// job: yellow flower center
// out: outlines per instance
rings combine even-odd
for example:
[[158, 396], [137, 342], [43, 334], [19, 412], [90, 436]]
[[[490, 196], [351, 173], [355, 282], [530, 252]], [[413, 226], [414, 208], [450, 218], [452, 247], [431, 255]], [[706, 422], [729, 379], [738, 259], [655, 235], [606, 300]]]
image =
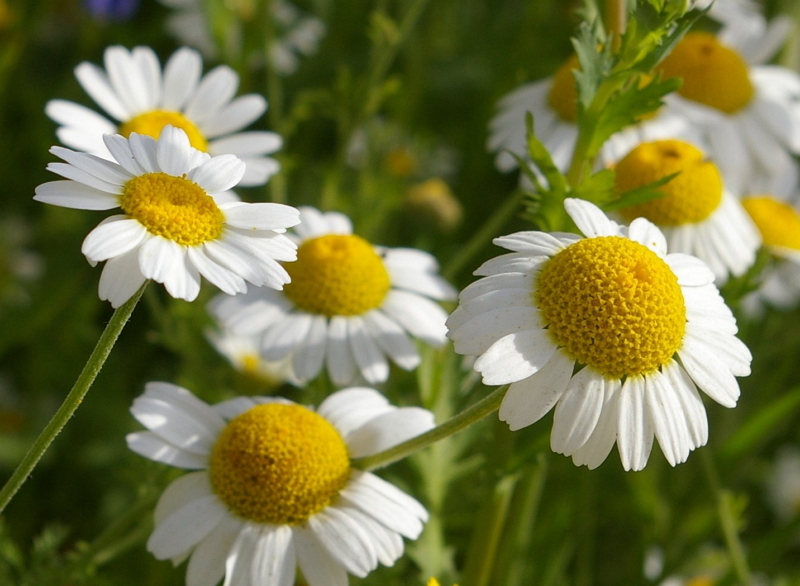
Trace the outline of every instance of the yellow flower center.
[[177, 177], [159, 172], [150, 173], [135, 177], [125, 184], [120, 199], [120, 206], [127, 215], [141, 223], [151, 234], [158, 235], [184, 246], [194, 246], [217, 239], [223, 234], [225, 216], [213, 199], [197, 184], [183, 177]]
[[127, 138], [133, 132], [150, 136], [157, 139], [165, 126], [171, 125], [185, 131], [193, 148], [206, 152], [208, 148], [208, 143], [199, 129], [180, 112], [159, 110], [154, 110], [139, 115], [123, 123], [118, 130], [119, 134]]
[[576, 55], [572, 55], [556, 72], [553, 77], [553, 82], [548, 95], [548, 104], [557, 114], [562, 120], [573, 122], [577, 120], [577, 93], [573, 71], [580, 68], [578, 59]]
[[582, 239], [562, 250], [546, 263], [539, 276], [538, 290], [534, 299], [542, 314], [551, 336], [579, 363], [588, 365], [608, 377], [617, 378], [653, 372], [668, 361], [681, 345], [686, 323], [684, 299], [675, 275], [666, 263], [647, 247], [623, 237], [610, 236]]
[[347, 482], [350, 472], [350, 464], [346, 446], [339, 433], [325, 418], [300, 405], [275, 403], [256, 406], [231, 420], [220, 434], [212, 451], [209, 470], [212, 487], [217, 496], [238, 516], [257, 523], [286, 524], [298, 524], [330, 505]]
[[749, 104], [754, 94], [754, 89], [749, 77], [747, 64], [737, 52], [721, 44], [713, 34], [705, 32], [689, 32], [673, 49], [657, 68], [663, 73], [665, 78], [676, 77], [682, 78], [683, 83], [677, 92], [683, 97], [709, 106], [729, 114], [735, 113]]
[[792, 206], [769, 196], [750, 196], [742, 200], [742, 204], [759, 230], [765, 245], [800, 250], [800, 215]]
[[620, 193], [646, 185], [674, 173], [680, 174], [657, 189], [666, 196], [620, 210], [628, 222], [637, 217], [645, 217], [654, 223], [663, 226], [673, 226], [700, 222], [708, 217], [721, 203], [723, 187], [721, 175], [716, 165], [705, 159], [702, 152], [690, 144], [675, 140], [666, 140], [640, 144], [616, 165], [616, 189]]
[[284, 288], [284, 292], [297, 307], [309, 313], [322, 314], [328, 317], [339, 315], [358, 315], [380, 306], [391, 286], [389, 275], [382, 260], [369, 242], [357, 236], [332, 234], [311, 239], [301, 244], [297, 253], [297, 261], [284, 265], [292, 280]]

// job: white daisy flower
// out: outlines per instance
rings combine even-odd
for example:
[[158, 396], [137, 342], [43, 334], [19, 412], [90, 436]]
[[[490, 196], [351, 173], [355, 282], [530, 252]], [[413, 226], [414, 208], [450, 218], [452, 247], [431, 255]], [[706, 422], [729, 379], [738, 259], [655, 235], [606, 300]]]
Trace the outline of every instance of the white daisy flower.
[[762, 312], [764, 305], [769, 305], [782, 309], [790, 309], [800, 301], [800, 213], [797, 200], [791, 202], [779, 197], [770, 195], [752, 195], [744, 198], [741, 203], [760, 231], [764, 245], [776, 261], [761, 274], [762, 281], [758, 289], [744, 298], [743, 304], [750, 314], [757, 315]]
[[297, 386], [301, 385], [292, 373], [290, 360], [271, 362], [265, 361], [260, 354], [260, 339], [253, 336], [238, 335], [224, 330], [220, 332], [212, 331], [207, 332], [206, 337], [218, 352], [227, 359], [234, 368], [240, 372], [258, 379], [270, 387], [276, 387], [285, 382], [289, 382]]
[[[579, 66], [577, 57], [573, 55], [551, 77], [521, 86], [498, 101], [498, 113], [490, 123], [490, 131], [487, 146], [488, 150], [497, 152], [495, 164], [500, 171], [507, 172], [517, 168], [517, 162], [511, 153], [527, 159], [527, 141], [526, 112], [532, 113], [535, 124], [534, 129], [536, 136], [548, 150], [556, 167], [564, 173], [568, 169], [578, 134], [577, 117], [577, 95], [573, 73]], [[601, 163], [608, 165], [618, 160], [633, 147], [642, 142], [675, 137], [683, 137], [697, 142], [702, 140], [684, 117], [667, 111], [659, 110], [657, 114], [615, 134], [604, 144], [600, 154]]]
[[237, 184], [245, 172], [245, 164], [233, 155], [210, 156], [191, 147], [186, 132], [167, 125], [158, 140], [134, 133], [127, 139], [119, 135], [107, 135], [104, 140], [115, 161], [55, 146], [50, 151], [65, 162], [50, 163], [47, 169], [67, 179], [43, 184], [37, 187], [34, 199], [54, 205], [76, 209], [107, 210], [119, 207], [125, 213], [107, 218], [88, 234], [81, 250], [91, 264], [107, 261], [100, 279], [99, 296], [116, 307], [128, 300], [148, 278], [163, 284], [173, 297], [192, 301], [198, 296], [201, 275], [230, 295], [247, 290], [246, 281], [258, 286], [280, 288], [289, 281], [289, 276], [279, 262], [296, 259], [296, 245], [282, 233], [299, 221], [299, 210], [282, 204], [233, 202], [218, 204], [215, 198]]
[[237, 334], [262, 335], [262, 357], [269, 361], [281, 360], [290, 355], [295, 376], [302, 382], [316, 378], [325, 364], [333, 382], [338, 386], [352, 383], [359, 375], [372, 384], [385, 381], [389, 373], [387, 357], [403, 369], [411, 370], [419, 364], [420, 356], [408, 334], [436, 347], [446, 342], [446, 313], [434, 300], [455, 300], [456, 291], [437, 274], [438, 266], [432, 255], [415, 249], [378, 247], [353, 234], [350, 220], [338, 212], [321, 213], [314, 208], [300, 208], [301, 224], [294, 229], [299, 245], [297, 262], [285, 265], [292, 282], [280, 293], [262, 287], [236, 297], [220, 296], [213, 301], [210, 310], [223, 326]]
[[429, 515], [419, 502], [377, 476], [351, 467], [350, 459], [374, 454], [429, 430], [434, 424], [431, 412], [415, 407], [396, 408], [372, 388], [351, 388], [332, 394], [315, 411], [283, 399], [268, 397], [239, 397], [211, 407], [181, 387], [159, 382], [147, 384], [145, 394], [134, 402], [131, 412], [149, 430], [127, 435], [130, 449], [153, 460], [193, 471], [169, 484], [155, 508], [155, 528], [146, 545], [156, 558], [177, 564], [188, 558], [186, 586], [214, 586], [225, 576], [225, 585], [252, 586], [293, 586], [298, 565], [308, 586], [347, 586], [347, 573], [363, 578], [379, 564], [390, 566], [403, 554], [403, 538], [417, 539]]
[[616, 442], [624, 469], [640, 470], [647, 464], [654, 436], [671, 466], [685, 461], [690, 451], [707, 443], [708, 422], [698, 388], [724, 407], [735, 407], [740, 391], [735, 377], [750, 374], [751, 352], [735, 336], [737, 323], [713, 284], [713, 275], [700, 260], [685, 254], [668, 254], [665, 236], [649, 221], [639, 217], [627, 228], [609, 220], [597, 207], [583, 200], [566, 199], [566, 210], [585, 237], [562, 233], [521, 232], [496, 239], [495, 243], [513, 252], [485, 262], [475, 273], [484, 277], [462, 290], [459, 306], [447, 322], [457, 353], [479, 357], [473, 366], [487, 385], [511, 384], [498, 413], [513, 431], [531, 425], [555, 407], [551, 443], [553, 451], [571, 456], [575, 465], [600, 466]]
[[737, 198], [725, 189], [720, 172], [715, 164], [707, 159], [702, 151], [688, 143], [676, 140], [664, 140], [640, 144], [616, 165], [616, 189], [622, 192], [643, 186], [675, 173], [680, 173], [666, 184], [657, 189], [666, 195], [642, 204], [621, 209], [622, 216], [629, 222], [638, 217], [646, 218], [658, 226], [665, 235], [670, 250], [696, 256], [705, 262], [715, 274], [718, 284], [724, 283], [730, 274], [740, 277], [753, 263], [761, 241], [758, 231]]
[[239, 82], [238, 75], [229, 67], [220, 65], [202, 77], [202, 59], [197, 51], [183, 47], [170, 57], [162, 71], [156, 54], [149, 47], [137, 47], [130, 51], [118, 45], [106, 48], [104, 56], [105, 69], [84, 61], [75, 70], [76, 77], [87, 94], [104, 110], [111, 120], [82, 105], [62, 100], [51, 100], [46, 106], [46, 114], [60, 125], [56, 133], [62, 144], [111, 160], [111, 155], [102, 138], [106, 134], [120, 134], [127, 137], [133, 132], [157, 137], [164, 126], [171, 125], [183, 129], [189, 137], [192, 146], [211, 155], [234, 154], [246, 163], [246, 171], [240, 182], [241, 186], [262, 185], [279, 170], [279, 162], [268, 156], [282, 146], [282, 138], [275, 133], [263, 131], [238, 132], [260, 117], [267, 109], [266, 99], [255, 93], [234, 98]]
[[[727, 186], [735, 193], [742, 193], [744, 187], [754, 182], [780, 174], [794, 164], [791, 154], [800, 154], [800, 75], [786, 68], [772, 65], [759, 65], [747, 58], [763, 58], [763, 55], [739, 52], [736, 45], [727, 45], [714, 35], [706, 32], [689, 32], [657, 68], [665, 77], [679, 77], [684, 81], [678, 91], [667, 97], [665, 110], [686, 118], [702, 135], [709, 155], [720, 167]], [[768, 45], [767, 41], [761, 39], [757, 47]]]

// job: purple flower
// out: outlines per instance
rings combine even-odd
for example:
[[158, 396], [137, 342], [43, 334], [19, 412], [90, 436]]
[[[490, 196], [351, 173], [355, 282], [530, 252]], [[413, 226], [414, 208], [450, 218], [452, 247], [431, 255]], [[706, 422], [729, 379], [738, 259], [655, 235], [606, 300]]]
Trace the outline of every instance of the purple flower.
[[138, 8], [139, 4], [139, 0], [84, 0], [84, 8], [94, 17], [101, 20], [127, 20], [131, 18]]

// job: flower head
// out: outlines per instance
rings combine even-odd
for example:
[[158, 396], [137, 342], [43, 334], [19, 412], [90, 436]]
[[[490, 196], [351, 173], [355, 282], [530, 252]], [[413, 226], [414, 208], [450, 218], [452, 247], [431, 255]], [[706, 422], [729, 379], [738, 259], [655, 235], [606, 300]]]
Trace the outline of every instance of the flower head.
[[675, 140], [663, 140], [639, 144], [616, 165], [615, 181], [617, 190], [622, 192], [644, 186], [673, 174], [678, 174], [658, 189], [664, 196], [641, 204], [622, 209], [621, 213], [627, 221], [642, 216], [657, 225], [664, 233], [670, 250], [694, 255], [704, 261], [713, 271], [719, 283], [723, 283], [730, 274], [740, 276], [755, 262], [755, 255], [761, 241], [757, 230], [737, 199], [725, 190], [719, 169], [701, 150], [686, 142]]
[[105, 142], [115, 161], [55, 146], [50, 151], [66, 162], [48, 164], [48, 169], [67, 179], [38, 185], [34, 199], [59, 206], [79, 209], [106, 210], [120, 207], [124, 213], [107, 218], [86, 237], [81, 250], [91, 263], [107, 261], [100, 280], [99, 296], [117, 307], [130, 298], [147, 278], [163, 283], [171, 296], [191, 301], [198, 295], [201, 275], [231, 295], [248, 290], [245, 282], [280, 289], [290, 278], [279, 262], [296, 259], [296, 245], [281, 232], [299, 222], [299, 213], [295, 208], [279, 204], [218, 203], [216, 198], [238, 183], [245, 171], [243, 162], [232, 155], [210, 156], [191, 147], [186, 132], [167, 125], [157, 141], [146, 135], [132, 134], [129, 139], [118, 135], [105, 136]]
[[764, 246], [775, 261], [762, 273], [760, 286], [744, 298], [744, 306], [751, 314], [759, 314], [765, 304], [774, 306], [781, 309], [791, 309], [800, 299], [800, 212], [796, 201], [774, 195], [762, 194], [753, 194], [742, 199], [742, 205], [752, 219], [761, 234]]
[[[666, 97], [664, 111], [686, 118], [698, 131], [711, 159], [719, 166], [727, 186], [736, 193], [742, 193], [746, 186], [758, 182], [767, 182], [795, 164], [791, 155], [800, 153], [800, 108], [797, 103], [800, 92], [800, 76], [786, 67], [758, 65], [763, 57], [746, 50], [748, 37], [739, 42], [733, 34], [723, 39], [708, 32], [689, 32], [657, 68], [664, 76], [680, 78], [683, 83], [676, 93]], [[769, 44], [762, 38], [762, 47]]]
[[444, 310], [430, 299], [445, 300], [455, 298], [455, 291], [437, 273], [437, 262], [427, 253], [411, 249], [392, 249], [374, 246], [353, 233], [349, 219], [340, 213], [322, 213], [312, 208], [301, 208], [301, 224], [294, 229], [299, 245], [297, 261], [285, 266], [293, 281], [280, 293], [263, 288], [233, 298], [221, 296], [214, 300], [211, 310], [225, 327], [236, 333], [262, 336], [262, 352], [265, 359], [275, 361], [291, 356], [295, 376], [301, 381], [313, 380], [325, 364], [334, 383], [340, 385], [350, 384], [359, 374], [370, 383], [385, 382], [389, 371], [387, 356], [402, 368], [413, 369], [421, 359], [408, 334], [434, 345], [442, 345], [446, 339]]
[[162, 70], [156, 54], [149, 47], [136, 47], [131, 51], [119, 46], [107, 47], [104, 57], [105, 70], [88, 62], [81, 63], [75, 70], [76, 77], [83, 88], [112, 120], [76, 103], [62, 100], [51, 100], [46, 107], [46, 114], [61, 126], [57, 131], [58, 138], [67, 146], [109, 159], [111, 155], [103, 139], [103, 135], [117, 133], [127, 137], [132, 133], [144, 134], [156, 138], [167, 124], [183, 129], [194, 147], [211, 155], [234, 154], [244, 161], [246, 170], [240, 182], [242, 186], [261, 185], [280, 168], [278, 163], [267, 155], [281, 148], [282, 140], [277, 134], [263, 131], [238, 132], [265, 113], [267, 105], [263, 97], [254, 93], [234, 98], [239, 82], [237, 74], [228, 66], [218, 66], [201, 78], [202, 59], [196, 51], [183, 47], [172, 55]]
[[696, 258], [683, 254], [668, 254], [665, 238], [653, 224], [639, 217], [627, 229], [609, 220], [594, 204], [569, 198], [565, 204], [569, 214], [586, 237], [560, 233], [522, 232], [495, 239], [495, 243], [514, 252], [486, 262], [476, 273], [484, 277], [462, 291], [459, 306], [447, 322], [457, 353], [478, 356], [474, 366], [488, 385], [511, 384], [500, 408], [500, 416], [513, 431], [534, 423], [555, 407], [551, 446], [554, 451], [571, 456], [577, 465], [600, 466], [616, 442], [624, 468], [638, 470], [646, 465], [655, 435], [669, 464], [683, 463], [691, 450], [707, 443], [707, 420], [697, 387], [721, 404], [733, 408], [740, 392], [735, 377], [749, 374], [750, 352], [735, 336], [736, 322], [713, 284], [713, 274]]
[[372, 388], [349, 388], [330, 395], [316, 411], [283, 399], [268, 397], [239, 397], [211, 407], [182, 388], [165, 383], [148, 383], [144, 395], [135, 401], [131, 413], [150, 430], [127, 435], [128, 445], [133, 451], [154, 460], [194, 471], [178, 479], [167, 488], [155, 509], [155, 529], [146, 546], [158, 559], [189, 560], [186, 579], [187, 586], [211, 586], [227, 575], [226, 582], [245, 586], [262, 584], [293, 585], [298, 564], [309, 586], [347, 584], [347, 572], [363, 578], [379, 564], [390, 565], [403, 553], [402, 537], [417, 539], [428, 516], [424, 508], [414, 499], [373, 474], [352, 468], [349, 459], [371, 455], [433, 428], [433, 414], [417, 407], [396, 408]]

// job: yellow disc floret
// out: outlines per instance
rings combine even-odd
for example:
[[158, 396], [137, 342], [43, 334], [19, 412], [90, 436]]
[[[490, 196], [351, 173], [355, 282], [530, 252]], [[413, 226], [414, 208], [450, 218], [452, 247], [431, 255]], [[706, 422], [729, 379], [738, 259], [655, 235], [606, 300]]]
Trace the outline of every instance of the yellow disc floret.
[[209, 469], [212, 488], [219, 498], [238, 516], [257, 523], [284, 524], [298, 524], [330, 505], [347, 482], [350, 472], [350, 464], [346, 446], [337, 430], [323, 417], [300, 405], [272, 403], [255, 406], [229, 422], [219, 436], [213, 448]]
[[637, 217], [644, 217], [661, 226], [672, 226], [699, 222], [706, 219], [721, 203], [723, 188], [721, 175], [716, 165], [706, 159], [700, 150], [685, 142], [674, 140], [666, 140], [640, 144], [616, 165], [616, 189], [620, 193], [646, 185], [675, 173], [680, 173], [667, 183], [658, 188], [666, 196], [620, 210], [628, 222]]
[[302, 243], [298, 249], [296, 262], [284, 265], [292, 280], [284, 288], [284, 292], [297, 307], [307, 312], [331, 317], [335, 315], [358, 315], [380, 306], [391, 286], [389, 275], [381, 258], [370, 243], [358, 236], [333, 234], [310, 239]]
[[127, 215], [141, 223], [151, 234], [158, 235], [184, 246], [194, 246], [217, 239], [223, 234], [225, 216], [213, 199], [200, 186], [188, 179], [157, 172], [134, 177], [125, 184], [120, 199], [120, 206]]
[[769, 196], [751, 196], [742, 200], [742, 204], [760, 231], [764, 244], [768, 246], [800, 250], [800, 214], [790, 205]]
[[562, 120], [573, 122], [577, 120], [577, 94], [573, 70], [578, 70], [580, 67], [577, 56], [573, 55], [557, 70], [553, 77], [553, 82], [548, 95], [548, 104], [558, 115]]
[[682, 86], [678, 89], [678, 93], [686, 98], [709, 106], [729, 114], [735, 113], [749, 104], [754, 94], [754, 89], [749, 77], [747, 64], [737, 52], [721, 44], [713, 34], [705, 32], [691, 32], [686, 34], [667, 57], [662, 61], [657, 70], [661, 71], [666, 78], [677, 77], [683, 80]]
[[118, 130], [119, 134], [127, 138], [133, 132], [153, 137], [157, 139], [165, 126], [170, 125], [184, 130], [188, 136], [191, 146], [204, 152], [208, 150], [208, 143], [199, 129], [180, 112], [160, 110], [154, 110], [139, 115], [123, 123]]
[[650, 373], [667, 363], [682, 343], [686, 321], [684, 299], [676, 276], [666, 263], [647, 247], [623, 237], [610, 236], [583, 239], [562, 250], [546, 263], [539, 276], [535, 301], [555, 342], [562, 347], [579, 363], [588, 365], [604, 375], [614, 378]]

